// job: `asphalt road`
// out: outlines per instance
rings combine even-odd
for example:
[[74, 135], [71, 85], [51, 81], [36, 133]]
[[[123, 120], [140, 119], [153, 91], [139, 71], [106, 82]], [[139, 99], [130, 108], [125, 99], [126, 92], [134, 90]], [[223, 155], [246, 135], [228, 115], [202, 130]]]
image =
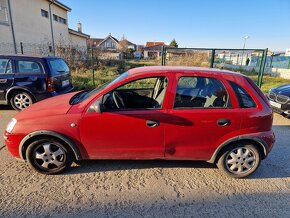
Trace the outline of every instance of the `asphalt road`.
[[[64, 174], [49, 176], [39, 174], [30, 169], [26, 164], [11, 157], [6, 148], [0, 150], [0, 217], [72, 217], [76, 216], [87, 217], [249, 217], [290, 217], [290, 121], [279, 115], [275, 115], [274, 126], [277, 140], [274, 149], [267, 159], [263, 161], [256, 173], [247, 179], [232, 179], [222, 174], [215, 166], [202, 162], [168, 161], [86, 161], [81, 166], [75, 165]], [[9, 119], [16, 113], [11, 108], [0, 106], [0, 129], [1, 135]], [[0, 143], [3, 145], [3, 138]]]

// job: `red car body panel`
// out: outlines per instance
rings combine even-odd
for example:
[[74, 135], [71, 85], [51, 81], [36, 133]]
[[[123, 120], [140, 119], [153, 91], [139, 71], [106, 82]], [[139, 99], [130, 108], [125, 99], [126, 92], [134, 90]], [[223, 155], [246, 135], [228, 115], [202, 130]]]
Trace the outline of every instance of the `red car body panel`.
[[[16, 115], [17, 124], [11, 133], [5, 132], [5, 143], [13, 156], [20, 157], [19, 146], [26, 136], [36, 131], [47, 130], [60, 133], [73, 141], [79, 150], [82, 159], [172, 159], [195, 160], [210, 160], [215, 151], [224, 143], [232, 139], [246, 136], [261, 139], [268, 145], [267, 153], [271, 150], [274, 139], [272, 128], [272, 112], [270, 107], [261, 97], [243, 75], [220, 70], [180, 67], [144, 67], [130, 70], [127, 77], [108, 87], [91, 97], [78, 104], [70, 105], [69, 100], [75, 93], [68, 94], [51, 98], [35, 104]], [[161, 109], [128, 110], [96, 113], [87, 112], [91, 104], [103, 95], [128, 82], [142, 78], [157, 76], [167, 76], [168, 84], [165, 97]], [[221, 81], [227, 90], [232, 106], [228, 108], [212, 108], [174, 109], [173, 107], [178, 78], [182, 76], [200, 76], [216, 78]], [[238, 100], [228, 81], [233, 81], [240, 85], [248, 92], [257, 104], [256, 108], [239, 108]], [[146, 120], [158, 120], [160, 125], [154, 129], [146, 126]], [[231, 126], [218, 126], [217, 121], [225, 117], [231, 121]], [[72, 128], [71, 124], [76, 124]]]

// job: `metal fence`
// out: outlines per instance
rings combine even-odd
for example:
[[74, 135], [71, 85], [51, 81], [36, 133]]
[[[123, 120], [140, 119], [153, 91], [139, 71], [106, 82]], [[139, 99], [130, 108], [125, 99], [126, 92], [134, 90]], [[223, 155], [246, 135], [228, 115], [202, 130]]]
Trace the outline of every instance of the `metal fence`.
[[235, 49], [213, 48], [180, 48], [162, 47], [161, 54], [161, 65], [173, 65], [192, 66], [199, 67], [222, 68], [234, 70], [243, 71], [245, 66], [252, 66], [253, 71], [257, 74], [257, 79], [256, 81], [258, 86], [261, 87], [266, 64], [267, 58], [268, 49]]

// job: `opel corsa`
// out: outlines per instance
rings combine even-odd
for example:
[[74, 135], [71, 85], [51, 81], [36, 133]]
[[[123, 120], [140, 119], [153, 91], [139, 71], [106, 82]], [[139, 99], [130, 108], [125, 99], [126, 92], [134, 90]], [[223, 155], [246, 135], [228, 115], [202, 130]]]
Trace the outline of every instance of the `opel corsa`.
[[48, 174], [58, 173], [70, 166], [72, 162], [88, 159], [147, 159], [184, 160], [200, 160], [215, 164], [229, 176], [241, 178], [252, 174], [271, 150], [275, 139], [272, 129], [272, 123], [273, 117], [271, 108], [265, 96], [251, 79], [243, 75], [228, 71], [202, 68], [176, 67], [144, 67], [132, 69], [121, 75], [111, 82], [91, 91], [83, 91], [71, 93], [47, 99], [32, 105], [18, 114], [10, 121], [4, 134], [5, 142], [12, 155], [28, 162], [32, 168], [41, 173]]

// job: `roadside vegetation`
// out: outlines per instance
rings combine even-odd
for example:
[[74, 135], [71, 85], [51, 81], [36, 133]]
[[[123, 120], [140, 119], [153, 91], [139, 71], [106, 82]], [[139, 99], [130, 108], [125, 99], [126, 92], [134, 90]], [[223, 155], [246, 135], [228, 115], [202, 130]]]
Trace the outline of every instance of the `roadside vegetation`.
[[[94, 71], [94, 79], [95, 85], [93, 82], [93, 76], [92, 69], [80, 69], [77, 71], [72, 72], [72, 81], [74, 85], [76, 90], [92, 89], [112, 80], [117, 77], [124, 72], [130, 69], [143, 66], [149, 66], [160, 65], [160, 61], [154, 60], [140, 60], [118, 61], [114, 61], [110, 60], [106, 65], [101, 65], [97, 67]], [[290, 80], [277, 77], [269, 75], [264, 75], [263, 79], [263, 83], [261, 89], [264, 93], [268, 93], [271, 88], [285, 84], [290, 84]], [[253, 81], [257, 82], [258, 76], [256, 73], [242, 72], [241, 73], [246, 75], [250, 77]], [[180, 61], [178, 57], [179, 62], [174, 64], [173, 64], [168, 61], [170, 65], [188, 65], [190, 64], [179, 63]], [[188, 61], [186, 58], [186, 62]]]

